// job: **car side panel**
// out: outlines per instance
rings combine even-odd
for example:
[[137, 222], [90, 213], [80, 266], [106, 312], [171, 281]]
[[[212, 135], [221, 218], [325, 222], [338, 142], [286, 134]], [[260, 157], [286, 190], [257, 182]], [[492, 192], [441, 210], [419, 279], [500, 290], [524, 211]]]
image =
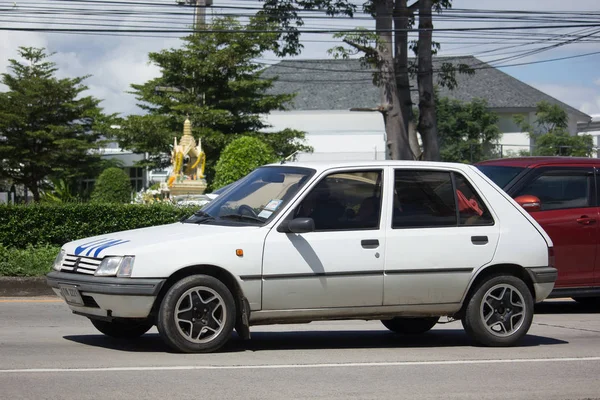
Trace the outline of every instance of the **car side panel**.
[[[520, 265], [525, 268], [547, 266], [548, 262], [548, 246], [553, 244], [551, 239], [539, 224], [524, 210], [501, 189], [494, 184], [487, 186], [482, 182], [478, 185], [500, 219], [500, 239], [495, 254], [489, 265], [506, 264]], [[490, 181], [480, 171], [476, 176], [472, 176], [476, 183], [485, 180]]]
[[[482, 192], [475, 181], [464, 170], [442, 169], [439, 171], [453, 171], [461, 174], [476, 188], [494, 217], [496, 224], [488, 226], [462, 226], [423, 228], [392, 229], [391, 213], [388, 209], [388, 218], [386, 222], [387, 242], [385, 257], [384, 297], [384, 305], [450, 303], [459, 302], [475, 270], [492, 261], [498, 240], [501, 222]], [[473, 237], [487, 237], [487, 244], [473, 244]], [[393, 171], [388, 176], [388, 185], [393, 186]], [[414, 170], [418, 168], [411, 167], [406, 170]], [[392, 202], [388, 197], [388, 204]]]
[[[203, 243], [202, 238], [194, 237], [183, 240], [176, 246], [171, 242], [152, 246], [152, 249], [136, 255], [135, 265], [143, 266], [143, 268], [134, 268], [135, 278], [154, 278], [161, 277], [166, 278], [186, 267], [208, 265], [218, 267], [228, 271], [235, 277], [249, 303], [251, 310], [257, 310], [261, 308], [261, 297], [262, 281], [261, 277], [264, 240], [270, 228], [266, 227], [257, 228], [250, 227], [225, 235], [219, 241], [211, 240], [209, 245]], [[243, 249], [243, 256], [236, 256], [236, 249]], [[165, 254], [171, 254], [169, 258], [165, 259]]]

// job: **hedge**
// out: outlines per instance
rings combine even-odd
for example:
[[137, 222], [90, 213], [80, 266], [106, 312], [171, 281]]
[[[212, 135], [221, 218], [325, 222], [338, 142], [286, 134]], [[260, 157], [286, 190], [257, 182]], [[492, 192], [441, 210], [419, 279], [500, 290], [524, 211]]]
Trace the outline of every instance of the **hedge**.
[[62, 203], [57, 204], [11, 205], [0, 205], [0, 244], [7, 248], [25, 249], [29, 246], [39, 247], [44, 245], [61, 246], [67, 242], [87, 237], [120, 231], [164, 224], [175, 222], [186, 216], [191, 215], [199, 207], [179, 207], [163, 204], [144, 205], [140, 204], [104, 204], [82, 203]]
[[22, 277], [35, 276], [40, 276], [44, 275], [50, 271], [54, 260], [60, 249], [58, 246], [45, 245], [37, 247], [29, 246], [24, 249], [7, 248], [7, 247], [0, 245], [0, 276], [18, 276]]

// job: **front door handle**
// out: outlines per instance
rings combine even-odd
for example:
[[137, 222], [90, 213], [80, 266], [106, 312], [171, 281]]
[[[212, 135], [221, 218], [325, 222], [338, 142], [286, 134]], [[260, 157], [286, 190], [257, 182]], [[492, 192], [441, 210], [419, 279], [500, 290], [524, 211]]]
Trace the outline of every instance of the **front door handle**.
[[488, 241], [489, 241], [487, 236], [473, 236], [472, 235], [471, 240], [474, 245], [484, 245], [488, 243]]
[[588, 225], [592, 224], [596, 222], [596, 219], [590, 217], [586, 215], [584, 215], [579, 218], [576, 219], [576, 222], [581, 224], [584, 225]]
[[379, 240], [375, 239], [364, 239], [366, 240], [362, 240], [361, 243], [362, 247], [366, 249], [371, 249], [378, 248], [379, 246]]

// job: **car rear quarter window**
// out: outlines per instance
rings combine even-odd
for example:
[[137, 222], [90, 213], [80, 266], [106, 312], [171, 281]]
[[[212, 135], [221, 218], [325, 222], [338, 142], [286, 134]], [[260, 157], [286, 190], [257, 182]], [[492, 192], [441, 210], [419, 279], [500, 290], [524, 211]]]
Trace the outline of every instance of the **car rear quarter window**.
[[458, 173], [454, 173], [458, 208], [459, 214], [459, 225], [493, 225], [494, 221], [492, 216], [485, 204], [471, 184], [467, 181], [465, 177]]
[[526, 169], [522, 167], [487, 165], [477, 165], [476, 167], [480, 170], [490, 179], [497, 185], [501, 188], [506, 188], [521, 172]]

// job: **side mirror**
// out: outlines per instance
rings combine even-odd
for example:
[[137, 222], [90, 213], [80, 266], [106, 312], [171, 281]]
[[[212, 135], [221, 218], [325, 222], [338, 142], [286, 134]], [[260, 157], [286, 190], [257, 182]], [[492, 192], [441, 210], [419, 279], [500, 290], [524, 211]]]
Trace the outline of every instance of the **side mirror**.
[[531, 195], [523, 195], [516, 198], [515, 197], [515, 201], [528, 212], [536, 212], [541, 210], [541, 202], [539, 198], [535, 196]]
[[277, 229], [278, 232], [285, 233], [294, 233], [298, 234], [311, 232], [315, 230], [315, 226], [313, 218], [296, 218], [289, 221], [284, 221]]

